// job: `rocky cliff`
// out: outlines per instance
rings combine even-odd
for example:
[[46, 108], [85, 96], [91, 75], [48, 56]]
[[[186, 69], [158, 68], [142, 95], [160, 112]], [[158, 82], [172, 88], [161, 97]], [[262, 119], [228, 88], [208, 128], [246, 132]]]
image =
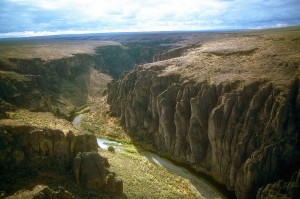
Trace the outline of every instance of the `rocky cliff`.
[[4, 183], [11, 178], [6, 178], [7, 175], [13, 175], [13, 172], [18, 170], [22, 173], [22, 170], [57, 169], [61, 171], [64, 171], [73, 166], [73, 160], [79, 152], [97, 151], [98, 147], [95, 136], [86, 134], [80, 134], [76, 135], [71, 131], [66, 134], [60, 130], [50, 129], [44, 128], [44, 129], [26, 125], [1, 125], [0, 130], [0, 145], [1, 149], [0, 154], [0, 167], [2, 182], [4, 184], [1, 188], [5, 185], [9, 186], [10, 182]]
[[[102, 157], [98, 152], [98, 145], [95, 136], [90, 134], [75, 134], [71, 131], [65, 134], [63, 131], [57, 129], [39, 128], [35, 126], [21, 125], [2, 125], [0, 127], [0, 190], [8, 193], [18, 187], [18, 181], [22, 182], [27, 178], [31, 178], [29, 182], [35, 184], [32, 182], [34, 178], [39, 178], [49, 171], [55, 176], [55, 185], [65, 186], [58, 180], [63, 177], [56, 177], [67, 175], [73, 168], [75, 181], [86, 189], [95, 193], [95, 195], [100, 194], [104, 192], [112, 194], [122, 194], [123, 190], [123, 183], [121, 179], [117, 178], [115, 173], [111, 172], [109, 169], [108, 159]], [[64, 189], [57, 192], [50, 189], [43, 194], [62, 196], [62, 198], [73, 198], [65, 194]], [[21, 193], [15, 193], [12, 197], [18, 198]], [[40, 198], [47, 198], [45, 195]]]
[[196, 48], [177, 58], [139, 66], [124, 74], [118, 79], [112, 81], [108, 86], [108, 102], [111, 107], [111, 113], [120, 118], [123, 126], [132, 137], [149, 141], [157, 151], [161, 151], [169, 154], [175, 159], [189, 163], [200, 170], [207, 173], [219, 182], [226, 185], [229, 190], [233, 190], [238, 198], [254, 198], [259, 188], [280, 179], [288, 180], [294, 171], [299, 170], [300, 156], [300, 91], [299, 87], [300, 43], [297, 31], [253, 33], [236, 35], [230, 38], [216, 40], [203, 43]]
[[161, 61], [165, 60], [182, 56], [189, 51], [190, 51], [194, 48], [200, 47], [197, 45], [199, 44], [190, 44], [192, 45], [188, 45], [181, 47], [179, 47], [163, 51], [156, 54], [155, 55], [153, 58], [153, 60], [154, 62]]

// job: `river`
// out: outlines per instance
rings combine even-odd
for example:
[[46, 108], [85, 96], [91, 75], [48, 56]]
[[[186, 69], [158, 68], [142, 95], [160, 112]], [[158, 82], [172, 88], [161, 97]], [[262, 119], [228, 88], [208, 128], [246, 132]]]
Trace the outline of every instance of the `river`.
[[76, 128], [78, 128], [83, 117], [83, 114], [80, 114], [76, 116], [72, 122], [72, 125]]
[[[227, 198], [224, 194], [223, 194], [216, 188], [212, 185], [211, 185], [203, 178], [201, 178], [195, 175], [183, 167], [175, 165], [174, 163], [154, 153], [147, 151], [138, 152], [138, 154], [142, 156], [144, 158], [152, 163], [157, 165], [158, 166], [163, 167], [170, 171], [184, 178], [189, 180], [190, 182], [191, 187], [199, 197], [200, 198], [214, 199]], [[116, 152], [119, 152], [123, 150], [128, 150], [125, 145], [122, 144], [115, 141], [111, 141], [106, 139], [101, 138], [97, 138], [97, 142], [100, 148], [101, 148], [107, 151], [109, 146], [113, 146], [114, 147]], [[79, 115], [75, 117], [72, 123], [75, 128], [79, 128], [80, 127], [80, 123], [84, 115], [80, 114]]]
[[[152, 163], [157, 165], [158, 166], [163, 167], [172, 172], [184, 178], [189, 180], [191, 184], [190, 184], [192, 188], [199, 197], [200, 198], [214, 199], [221, 198], [226, 198], [225, 196], [216, 189], [207, 183], [206, 180], [199, 177], [193, 174], [186, 169], [182, 167], [176, 165], [170, 161], [154, 153], [147, 151], [143, 151], [138, 154]], [[112, 146], [115, 148], [116, 152], [119, 152], [126, 149], [126, 146], [122, 144], [115, 141], [111, 141], [106, 139], [101, 138], [97, 138], [98, 145], [103, 149], [106, 150], [108, 149], [108, 146]]]

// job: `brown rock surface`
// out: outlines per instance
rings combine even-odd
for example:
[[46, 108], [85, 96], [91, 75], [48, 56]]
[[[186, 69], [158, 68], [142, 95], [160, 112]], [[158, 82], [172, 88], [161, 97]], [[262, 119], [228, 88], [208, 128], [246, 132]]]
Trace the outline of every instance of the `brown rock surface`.
[[258, 199], [277, 198], [290, 198], [295, 199], [299, 198], [300, 194], [300, 171], [296, 172], [294, 172], [290, 180], [287, 182], [283, 180], [281, 180], [272, 184], [273, 183], [270, 183], [264, 187], [263, 187], [258, 190], [256, 198]]
[[111, 112], [115, 115], [120, 117], [122, 123], [132, 137], [150, 141], [156, 149], [170, 154], [192, 164], [208, 173], [235, 193], [238, 198], [254, 198], [258, 189], [272, 181], [288, 177], [299, 168], [300, 158], [300, 150], [299, 131], [300, 127], [299, 102], [300, 90], [299, 80], [300, 50], [299, 29], [288, 31], [250, 32], [246, 34], [237, 34], [230, 38], [223, 39], [207, 42], [177, 58], [140, 66], [108, 84], [108, 102], [111, 106]]
[[75, 199], [75, 198], [71, 193], [67, 191], [63, 188], [62, 187], [57, 191], [52, 190], [52, 189], [47, 186], [43, 185], [37, 185], [31, 190], [21, 190], [13, 195], [5, 198], [8, 199], [14, 199], [18, 198], [25, 199]]
[[[38, 175], [42, 175], [51, 172], [55, 175], [59, 175], [56, 183], [61, 183], [59, 180], [61, 175], [70, 175], [69, 169], [72, 172], [72, 166], [77, 183], [85, 188], [89, 191], [95, 191], [96, 193], [123, 194], [123, 184], [122, 180], [116, 177], [114, 173], [109, 170], [108, 160], [102, 157], [98, 153], [98, 147], [95, 135], [85, 134], [75, 134], [71, 131], [65, 134], [60, 129], [38, 128], [35, 126], [22, 125], [16, 126], [4, 125], [0, 125], [0, 191], [10, 192], [12, 186], [13, 188], [17, 180], [23, 180], [22, 177], [28, 177]], [[25, 197], [29, 194], [31, 198], [73, 198], [73, 196], [62, 188], [58, 191], [54, 191], [47, 187], [37, 193], [38, 188], [31, 191], [19, 191], [10, 197]]]
[[44, 160], [51, 161], [54, 165], [61, 166], [66, 166], [72, 164], [73, 159], [78, 152], [93, 151], [97, 151], [98, 147], [95, 136], [86, 134], [78, 135], [75, 136], [71, 131], [65, 135], [61, 130], [44, 128], [42, 129], [32, 126], [8, 126], [4, 125], [0, 127], [1, 144], [0, 161], [4, 163], [0, 166], [13, 168], [18, 166], [21, 162], [25, 160], [31, 164], [39, 163]]
[[2, 124], [0, 127], [0, 190], [9, 192], [20, 183], [21, 184], [28, 179], [39, 175], [39, 173], [43, 173], [51, 172], [58, 173], [62, 175], [67, 174], [73, 163], [73, 159], [78, 152], [93, 151], [97, 151], [98, 147], [95, 135], [80, 134], [74, 135], [71, 131], [65, 135], [62, 131], [57, 129], [43, 128], [39, 128], [35, 126], [25, 125], [6, 125]]
[[85, 152], [83, 153], [78, 153], [74, 159], [73, 170], [77, 183], [81, 185], [91, 191], [96, 191], [94, 192], [100, 193], [104, 191], [110, 193], [116, 193], [121, 194], [123, 191], [123, 185], [122, 180], [115, 177], [115, 174], [109, 171], [109, 165], [107, 159], [102, 157], [99, 153], [95, 152]]

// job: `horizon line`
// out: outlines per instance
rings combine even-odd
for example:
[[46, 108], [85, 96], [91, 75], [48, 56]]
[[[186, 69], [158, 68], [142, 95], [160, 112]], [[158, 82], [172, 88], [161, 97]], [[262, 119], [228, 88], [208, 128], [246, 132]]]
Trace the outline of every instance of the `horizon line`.
[[133, 33], [131, 34], [138, 33], [158, 33], [179, 32], [224, 32], [228, 31], [231, 32], [240, 31], [255, 30], [259, 30], [278, 29], [283, 28], [296, 27], [300, 26], [300, 25], [290, 25], [292, 26], [270, 27], [266, 27], [244, 28], [229, 28], [209, 29], [187, 30], [150, 30], [142, 31], [128, 30], [130, 31], [122, 30], [118, 30], [112, 31], [114, 30], [106, 31], [96, 31], [90, 30], [86, 31], [70, 30], [46, 31], [32, 31], [14, 32], [0, 33], [0, 39], [7, 39], [28, 38], [42, 37], [61, 36], [68, 36], [96, 34], [120, 34]]

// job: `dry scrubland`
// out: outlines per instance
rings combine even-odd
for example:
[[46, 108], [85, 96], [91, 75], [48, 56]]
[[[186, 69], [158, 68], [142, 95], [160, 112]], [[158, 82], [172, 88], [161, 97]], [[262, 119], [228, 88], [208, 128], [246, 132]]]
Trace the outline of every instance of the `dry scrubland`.
[[53, 42], [45, 40], [46, 41], [34, 41], [28, 40], [30, 41], [0, 41], [0, 58], [17, 58], [28, 59], [39, 58], [46, 61], [67, 57], [71, 57], [75, 54], [94, 54], [97, 47], [112, 45], [120, 45], [120, 43], [111, 41], [63, 41], [59, 42], [55, 41]]

